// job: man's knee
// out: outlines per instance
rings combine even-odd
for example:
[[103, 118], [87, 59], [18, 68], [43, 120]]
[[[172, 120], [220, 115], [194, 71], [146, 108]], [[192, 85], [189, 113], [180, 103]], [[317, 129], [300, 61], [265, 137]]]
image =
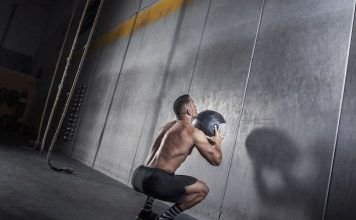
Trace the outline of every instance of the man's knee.
[[186, 192], [189, 194], [200, 194], [205, 197], [209, 192], [209, 189], [206, 183], [202, 182], [204, 181], [197, 180], [197, 182], [192, 185], [191, 185], [187, 187], [186, 188]]
[[202, 181], [199, 181], [199, 189], [201, 190], [199, 190], [201, 194], [202, 194], [204, 198], [208, 195], [209, 191], [209, 186], [208, 188], [207, 184]]

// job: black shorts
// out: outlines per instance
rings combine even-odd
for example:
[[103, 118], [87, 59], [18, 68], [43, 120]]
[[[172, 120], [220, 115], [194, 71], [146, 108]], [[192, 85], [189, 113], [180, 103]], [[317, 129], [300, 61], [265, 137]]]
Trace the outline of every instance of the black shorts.
[[185, 198], [186, 194], [185, 187], [193, 184], [198, 180], [195, 178], [190, 176], [180, 175], [175, 175], [174, 173], [170, 173], [161, 169], [155, 168], [146, 167], [142, 165], [134, 171], [131, 181], [133, 188], [137, 191], [145, 194], [152, 197], [165, 201], [179, 203]]

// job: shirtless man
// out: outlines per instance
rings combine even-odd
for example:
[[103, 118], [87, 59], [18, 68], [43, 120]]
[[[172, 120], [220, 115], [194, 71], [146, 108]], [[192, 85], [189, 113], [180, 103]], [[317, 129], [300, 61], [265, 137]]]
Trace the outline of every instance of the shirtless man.
[[[143, 164], [135, 170], [132, 179], [132, 184], [135, 190], [143, 193], [148, 196], [142, 210], [135, 220], [161, 220], [174, 219], [177, 215], [201, 202], [207, 196], [209, 189], [205, 183], [191, 176], [179, 175], [174, 174], [177, 169], [191, 153], [195, 146], [200, 153], [212, 166], [219, 166], [222, 160], [221, 143], [223, 138], [220, 133], [215, 127], [215, 136], [211, 137], [207, 137], [203, 132], [192, 126], [192, 120], [197, 116], [197, 108], [193, 101], [189, 95], [182, 95], [175, 100], [173, 107], [177, 120], [167, 123], [161, 130], [152, 147], [145, 166]], [[170, 208], [159, 216], [152, 211], [153, 202], [155, 198], [161, 200], [176, 203]]]

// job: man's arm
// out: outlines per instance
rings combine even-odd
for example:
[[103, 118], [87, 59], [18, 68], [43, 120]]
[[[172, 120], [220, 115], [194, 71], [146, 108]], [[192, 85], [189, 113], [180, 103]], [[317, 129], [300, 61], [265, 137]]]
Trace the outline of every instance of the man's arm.
[[209, 138], [201, 131], [197, 129], [195, 129], [193, 135], [194, 145], [195, 145], [199, 152], [210, 164], [214, 166], [218, 166], [221, 164], [222, 158], [221, 146], [222, 138], [220, 131], [215, 129], [215, 136], [211, 138], [207, 139]]
[[155, 155], [157, 151], [161, 144], [161, 142], [167, 130], [176, 123], [176, 121], [172, 121], [170, 122], [169, 122], [164, 126], [160, 129], [159, 134], [156, 139], [154, 143], [151, 148], [150, 152], [145, 164], [147, 165], [151, 162]]

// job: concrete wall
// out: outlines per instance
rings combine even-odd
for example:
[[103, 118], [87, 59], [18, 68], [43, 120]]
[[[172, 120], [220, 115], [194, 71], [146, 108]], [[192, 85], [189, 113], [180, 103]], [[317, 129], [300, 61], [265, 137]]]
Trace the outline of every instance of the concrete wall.
[[[42, 40], [37, 53], [34, 61], [36, 64], [35, 70], [37, 68], [49, 68], [49, 66], [55, 65], [56, 59], [61, 48], [66, 29], [68, 25], [72, 10], [75, 4], [75, 1], [69, 0], [59, 1], [55, 4], [53, 6], [49, 12], [49, 15], [47, 19], [47, 24], [44, 34], [43, 32]], [[75, 31], [77, 25], [75, 21], [72, 25]], [[71, 38], [69, 36], [69, 45], [66, 47], [69, 47]], [[79, 16], [80, 11], [78, 10], [76, 14]]]
[[49, 9], [52, 4], [52, 1], [45, 1], [41, 3], [39, 1], [35, 2], [31, 2], [22, 0], [5, 0], [0, 2], [0, 66], [22, 73], [31, 74], [33, 57], [35, 57], [40, 44], [43, 39], [49, 15]]
[[11, 2], [10, 0], [6, 1], [2, 1], [5, 3], [1, 4], [0, 5], [0, 37], [3, 36], [4, 32], [5, 32], [6, 26], [10, 16], [12, 7]]
[[[327, 196], [336, 201], [340, 186], [335, 182], [329, 195], [329, 179], [332, 168], [344, 87], [354, 13], [355, 0], [310, 0], [294, 1], [262, 0], [222, 0], [200, 1], [196, 0], [118, 1], [106, 0], [92, 46], [81, 75], [80, 84], [90, 86], [75, 141], [66, 148], [73, 157], [98, 170], [129, 185], [132, 171], [143, 162], [158, 130], [166, 121], [175, 119], [171, 107], [176, 96], [189, 92], [195, 100], [199, 110], [213, 109], [222, 113], [228, 121], [228, 135], [223, 143], [223, 164], [219, 167], [211, 167], [195, 150], [178, 172], [198, 177], [209, 184], [210, 193], [205, 201], [188, 212], [199, 219], [321, 219], [324, 214]], [[344, 118], [341, 124], [345, 129], [345, 135], [352, 135], [350, 120]], [[338, 150], [345, 152], [349, 147], [348, 143], [339, 143]], [[352, 102], [352, 85], [347, 84], [350, 91], [347, 101]], [[335, 203], [329, 202], [327, 210], [338, 209]], [[352, 116], [352, 104], [343, 104], [350, 109], [346, 115]], [[351, 154], [341, 154], [336, 161], [341, 161]], [[353, 179], [348, 179], [348, 190], [352, 190]], [[342, 169], [335, 169], [336, 180]], [[347, 164], [351, 173], [353, 163]], [[353, 199], [344, 202], [351, 206]]]
[[13, 17], [11, 20], [11, 24], [9, 28], [2, 46], [7, 49], [32, 57], [34, 57], [40, 44], [46, 28], [49, 15], [49, 10], [40, 6], [27, 1], [19, 0], [6, 0], [1, 2], [0, 7], [0, 36], [3, 36], [5, 29], [7, 23], [10, 18], [10, 15], [14, 5], [17, 4], [17, 7]]
[[[29, 59], [25, 73], [36, 76], [41, 79], [45, 74], [45, 78], [52, 73], [55, 63], [69, 19], [75, 1], [71, 0], [58, 1], [54, 0], [38, 0], [34, 1], [18, 0], [3, 0], [0, 4], [0, 37], [3, 37], [2, 50], [0, 54], [2, 59], [9, 58], [4, 62], [3, 59], [0, 63], [8, 63], [8, 68], [16, 70], [16, 65], [21, 65], [21, 55]], [[14, 9], [13, 17], [11, 19], [11, 13]], [[14, 63], [15, 67], [11, 68], [11, 63]], [[37, 72], [41, 68], [42, 74]], [[76, 12], [79, 16], [80, 11]], [[9, 25], [7, 30], [6, 25]]]
[[356, 155], [355, 147], [356, 141], [355, 133], [356, 117], [355, 118], [356, 104], [355, 96], [356, 88], [356, 80], [355, 76], [356, 72], [356, 64], [355, 60], [356, 56], [356, 47], [355, 22], [354, 24], [353, 33], [352, 38], [347, 72], [344, 97], [343, 99], [342, 112], [339, 129], [337, 143], [335, 150], [335, 159], [333, 172], [327, 209], [326, 219], [341, 219], [350, 220], [355, 218], [356, 212], [354, 205], [356, 201], [356, 190], [355, 186], [356, 178], [356, 172], [354, 168], [356, 165], [355, 155]]
[[247, 217], [254, 219], [318, 219], [322, 218], [332, 160], [332, 156], [336, 134], [349, 48], [354, 9], [354, 1], [344, 1], [340, 4], [333, 1], [304, 1], [292, 2], [266, 1], [264, 8], [249, 81], [246, 94], [246, 99], [232, 164], [223, 207], [222, 219], [236, 219], [236, 213], [239, 218]]
[[[49, 14], [46, 20], [46, 27], [35, 55], [32, 63], [31, 74], [35, 76], [39, 79], [39, 84], [38, 91], [36, 95], [35, 104], [32, 110], [33, 114], [33, 123], [36, 127], [36, 132], [44, 109], [44, 105], [47, 97], [54, 72], [59, 55], [72, 12], [75, 5], [75, 1], [69, 0], [58, 1], [49, 8]], [[54, 101], [60, 80], [61, 79], [68, 54], [73, 41], [74, 35], [78, 25], [78, 21], [80, 17], [83, 6], [79, 4], [76, 11], [74, 20], [71, 26], [70, 33], [68, 37], [62, 57], [60, 67], [57, 72], [57, 76], [54, 82], [51, 99], [50, 97], [44, 124], [46, 124], [49, 115]], [[74, 63], [73, 59], [72, 63]]]

